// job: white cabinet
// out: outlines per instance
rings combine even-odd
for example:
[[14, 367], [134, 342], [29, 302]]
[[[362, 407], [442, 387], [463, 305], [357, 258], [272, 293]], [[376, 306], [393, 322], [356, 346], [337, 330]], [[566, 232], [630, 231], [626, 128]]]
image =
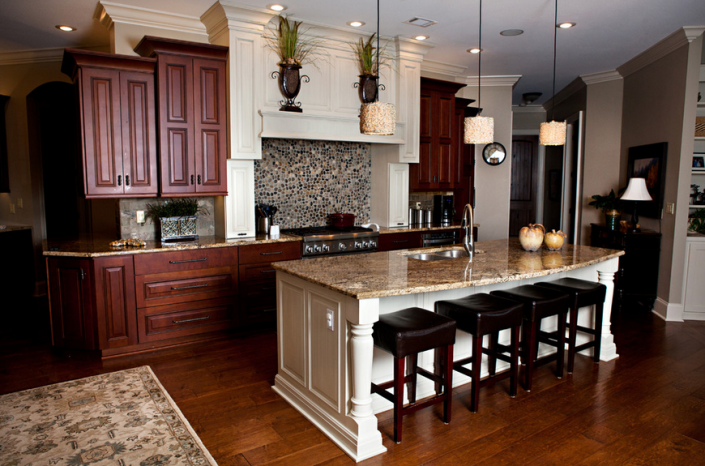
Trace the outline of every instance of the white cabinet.
[[255, 212], [254, 189], [254, 160], [237, 160], [229, 159], [227, 163], [227, 173], [228, 195], [216, 198], [215, 207], [216, 234], [229, 239], [255, 236]]
[[371, 221], [382, 226], [395, 227], [408, 226], [409, 164], [401, 163], [387, 162], [385, 157], [372, 157], [372, 194]]
[[684, 304], [683, 320], [705, 320], [705, 287], [702, 286], [705, 281], [705, 237], [688, 237], [686, 241], [685, 281]]

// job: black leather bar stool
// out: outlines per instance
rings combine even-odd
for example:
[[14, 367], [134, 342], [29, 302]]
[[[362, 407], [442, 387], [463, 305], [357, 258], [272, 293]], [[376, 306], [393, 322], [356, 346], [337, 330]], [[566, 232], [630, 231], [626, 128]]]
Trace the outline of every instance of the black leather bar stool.
[[[564, 278], [549, 282], [539, 282], [536, 286], [544, 287], [568, 294], [570, 298], [568, 348], [568, 357], [567, 372], [572, 374], [574, 367], [575, 353], [590, 348], [594, 348], [593, 355], [594, 362], [599, 363], [600, 353], [604, 302], [606, 294], [606, 287], [599, 283], [571, 278]], [[577, 316], [579, 307], [595, 305], [595, 329], [577, 325]], [[593, 336], [593, 340], [576, 347], [577, 330]]]
[[[458, 329], [473, 336], [473, 356], [453, 362], [453, 369], [471, 378], [471, 395], [470, 412], [477, 412], [479, 400], [479, 389], [510, 377], [510, 396], [515, 398], [517, 391], [517, 380], [520, 328], [523, 316], [523, 303], [483, 293], [480, 293], [454, 300], [436, 301], [435, 311], [456, 321]], [[498, 344], [499, 331], [511, 328], [511, 340], [509, 346]], [[488, 355], [489, 376], [481, 380], [481, 365], [483, 353]], [[511, 368], [496, 375], [496, 359], [509, 362]], [[491, 336], [489, 348], [483, 348], [483, 338], [486, 334]], [[471, 371], [463, 366], [472, 363]]]
[[[522, 302], [524, 306], [522, 349], [522, 358], [526, 366], [525, 370], [524, 387], [527, 392], [531, 390], [534, 364], [546, 362], [557, 359], [556, 376], [562, 379], [563, 373], [566, 321], [566, 316], [569, 306], [569, 298], [567, 294], [550, 289], [531, 285], [524, 285], [507, 290], [492, 291], [491, 295]], [[555, 345], [557, 349], [555, 354], [544, 357], [540, 361], [536, 361], [539, 341], [551, 343], [548, 332], [540, 331], [542, 318], [550, 317], [556, 315], [558, 320], [557, 340]]]
[[[451, 319], [420, 308], [408, 308], [397, 312], [381, 315], [379, 321], [373, 325], [373, 337], [375, 346], [394, 355], [394, 380], [378, 384], [372, 383], [372, 392], [380, 395], [394, 404], [394, 439], [397, 444], [401, 442], [403, 416], [433, 404], [443, 402], [443, 420], [447, 425], [451, 420], [453, 347], [455, 341], [456, 323]], [[437, 348], [441, 351], [444, 362], [442, 373], [437, 375], [417, 366], [418, 353]], [[416, 405], [416, 377], [417, 373], [441, 385], [442, 392]], [[403, 403], [404, 383], [408, 383], [409, 405], [404, 408]], [[405, 375], [405, 359], [408, 355], [410, 359], [409, 375]], [[394, 389], [393, 394], [386, 391], [389, 387]]]

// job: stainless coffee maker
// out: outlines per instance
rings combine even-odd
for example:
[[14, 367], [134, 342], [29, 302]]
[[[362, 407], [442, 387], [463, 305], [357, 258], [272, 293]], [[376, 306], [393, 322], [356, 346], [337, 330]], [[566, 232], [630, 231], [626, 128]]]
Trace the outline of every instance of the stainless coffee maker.
[[453, 195], [434, 195], [433, 204], [433, 223], [438, 224], [443, 226], [452, 224], [454, 215], [454, 202]]

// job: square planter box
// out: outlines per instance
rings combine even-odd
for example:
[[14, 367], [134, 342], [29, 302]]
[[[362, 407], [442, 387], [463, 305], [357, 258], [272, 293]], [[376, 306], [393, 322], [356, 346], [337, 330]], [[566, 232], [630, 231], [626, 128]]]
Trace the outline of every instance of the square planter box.
[[177, 217], [159, 218], [161, 242], [189, 239], [194, 239], [198, 238], [196, 224], [197, 216], [189, 216], [185, 217]]

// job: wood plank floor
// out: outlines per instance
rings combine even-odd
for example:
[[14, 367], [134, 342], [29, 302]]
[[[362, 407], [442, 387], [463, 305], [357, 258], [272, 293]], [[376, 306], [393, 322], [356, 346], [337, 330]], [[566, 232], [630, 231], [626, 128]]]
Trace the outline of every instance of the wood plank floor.
[[[391, 413], [380, 415], [380, 427], [388, 453], [362, 463], [366, 465], [591, 465], [621, 464], [638, 465], [686, 465], [705, 464], [705, 322], [666, 323], [648, 313], [631, 311], [613, 318], [613, 331], [620, 356], [616, 361], [595, 365], [586, 357], [578, 356], [574, 375], [558, 380], [552, 375], [552, 364], [539, 367], [531, 394], [520, 389], [515, 400], [507, 397], [507, 381], [481, 391], [479, 414], [469, 413], [469, 386], [455, 389], [452, 424], [445, 426], [440, 420], [440, 405], [416, 413], [404, 419], [403, 444], [397, 445], [391, 440], [392, 430]], [[260, 331], [223, 340], [100, 362], [80, 355], [56, 355], [49, 350], [45, 302], [24, 306], [22, 315], [0, 330], [0, 394], [142, 365], [150, 365], [220, 466], [253, 465], [349, 465], [355, 463], [271, 389], [276, 369], [276, 340], [274, 331]], [[33, 333], [22, 332], [31, 325]]]

